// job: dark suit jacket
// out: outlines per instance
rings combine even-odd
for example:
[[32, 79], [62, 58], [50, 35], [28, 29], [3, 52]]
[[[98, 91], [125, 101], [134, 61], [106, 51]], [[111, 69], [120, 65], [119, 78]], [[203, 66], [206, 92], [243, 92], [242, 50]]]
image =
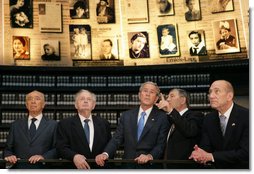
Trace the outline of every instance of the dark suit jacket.
[[11, 124], [9, 135], [7, 139], [6, 146], [4, 150], [3, 157], [11, 156], [12, 155], [16, 155], [16, 157], [23, 159], [27, 159], [31, 157], [33, 155], [41, 155], [46, 159], [52, 159], [57, 158], [55, 146], [56, 144], [56, 134], [57, 122], [53, 120], [51, 120], [43, 116], [41, 120], [40, 124], [33, 139], [30, 138], [30, 136], [28, 128], [28, 118], [24, 119], [21, 119], [17, 120]]
[[173, 111], [169, 114], [168, 119], [170, 124], [175, 124], [175, 128], [169, 138], [167, 144], [166, 156], [168, 160], [188, 160], [188, 159], [191, 154], [193, 150], [194, 145], [199, 143], [201, 136], [201, 132], [203, 119], [204, 115], [200, 112], [196, 112], [189, 110], [188, 110], [181, 116], [177, 110], [173, 109]]
[[194, 54], [192, 47], [189, 49], [190, 55], [193, 56], [207, 55], [207, 51], [205, 46], [203, 46], [196, 55], [195, 52]]
[[73, 158], [76, 154], [80, 154], [84, 155], [87, 159], [94, 159], [98, 154], [102, 153], [106, 145], [110, 139], [111, 137], [111, 131], [109, 122], [106, 120], [97, 116], [93, 116], [94, 132], [94, 139], [92, 151], [90, 150], [89, 145], [85, 137], [85, 133], [82, 125], [78, 115], [77, 116], [68, 118], [60, 121], [59, 124], [57, 131], [57, 151], [61, 157], [69, 160], [73, 161]]
[[125, 112], [124, 111], [120, 119], [120, 122], [115, 133], [113, 137], [106, 147], [105, 150], [109, 155], [111, 159], [120, 144], [124, 145], [124, 159], [134, 159], [141, 154], [151, 154], [154, 159], [161, 159], [163, 155], [163, 151], [165, 146], [166, 141], [166, 137], [169, 127], [168, 120], [167, 122], [166, 114], [155, 107], [154, 106], [149, 116], [142, 133], [139, 141], [137, 141], [137, 121], [138, 117], [139, 107], [136, 108]]
[[228, 121], [224, 138], [220, 128], [220, 122], [217, 110], [209, 114], [205, 117], [203, 127], [203, 132], [200, 147], [209, 152], [212, 153], [215, 161], [215, 168], [242, 168], [238, 164], [242, 161], [249, 161], [249, 110], [238, 105], [234, 104], [233, 108]]

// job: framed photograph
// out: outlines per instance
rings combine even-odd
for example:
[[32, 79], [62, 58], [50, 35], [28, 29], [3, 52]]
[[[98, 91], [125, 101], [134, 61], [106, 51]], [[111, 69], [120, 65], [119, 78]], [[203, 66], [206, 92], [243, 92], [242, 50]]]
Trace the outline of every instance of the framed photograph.
[[184, 0], [185, 8], [185, 17], [186, 21], [194, 21], [201, 20], [201, 12], [199, 0]]
[[13, 56], [14, 60], [30, 60], [30, 41], [29, 37], [23, 36], [13, 36], [12, 40], [13, 52]]
[[58, 40], [42, 40], [41, 43], [41, 59], [44, 61], [59, 61], [60, 59], [60, 49], [59, 45], [60, 45]]
[[106, 39], [102, 39], [101, 42], [100, 52], [99, 56], [100, 60], [119, 60], [118, 45], [119, 47], [118, 43], [118, 40], [117, 39], [105, 38]]
[[10, 15], [11, 27], [14, 28], [33, 28], [33, 11], [32, 0], [11, 0], [9, 1], [10, 9]]
[[141, 58], [150, 58], [149, 43], [149, 37], [147, 32], [143, 31], [141, 32], [130, 32], [128, 33], [129, 47], [129, 54], [130, 58], [136, 59]]
[[89, 19], [89, 0], [69, 0], [70, 13], [70, 17], [73, 19]]
[[157, 31], [158, 41], [159, 47], [160, 57], [164, 57], [179, 56], [180, 54], [178, 40], [177, 28], [175, 24], [167, 24], [165, 25], [160, 25], [157, 27]]
[[174, 0], [156, 0], [157, 4], [157, 15], [158, 17], [169, 16], [174, 15]]
[[98, 0], [96, 7], [96, 10], [97, 22], [100, 24], [115, 23], [115, 9], [114, 0]]
[[149, 22], [148, 5], [148, 0], [127, 0], [124, 2], [128, 3], [126, 5], [126, 9], [127, 21], [129, 24], [134, 23], [144, 23]]
[[215, 53], [218, 54], [227, 53], [231, 53], [240, 52], [240, 48], [238, 34], [237, 28], [236, 21], [235, 19], [226, 19], [228, 20], [214, 21], [213, 23], [213, 27], [215, 46]]
[[71, 54], [71, 58], [74, 60], [91, 60], [91, 29], [90, 25], [70, 25], [69, 28], [70, 38]]
[[61, 3], [58, 3], [49, 2], [45, 3], [40, 3], [38, 4], [39, 14], [39, 26], [40, 32], [47, 32], [58, 33], [62, 32], [62, 18]]
[[205, 40], [204, 30], [190, 30], [192, 31], [187, 31], [187, 42], [189, 50], [189, 54], [192, 56], [202, 56], [207, 55], [207, 51], [206, 47]]
[[209, 4], [211, 3], [211, 7], [212, 13], [217, 13], [222, 12], [233, 11], [234, 9], [233, 0], [208, 0], [208, 4]]

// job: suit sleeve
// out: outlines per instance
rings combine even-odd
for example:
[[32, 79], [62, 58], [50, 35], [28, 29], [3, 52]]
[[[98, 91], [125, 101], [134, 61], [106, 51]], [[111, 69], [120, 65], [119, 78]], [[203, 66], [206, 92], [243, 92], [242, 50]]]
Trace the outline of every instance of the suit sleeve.
[[9, 131], [9, 136], [8, 134], [6, 145], [5, 143], [5, 148], [3, 154], [3, 159], [6, 157], [13, 155], [14, 155], [13, 149], [14, 147], [13, 148], [14, 142], [14, 123], [12, 123]]
[[108, 153], [109, 157], [109, 158], [113, 158], [115, 153], [116, 153], [117, 148], [122, 144], [123, 144], [124, 136], [124, 116], [123, 114], [120, 118], [119, 125], [118, 125], [115, 133], [112, 138], [107, 145], [104, 151]]
[[190, 112], [186, 118], [182, 116], [181, 116], [177, 110], [173, 109], [173, 111], [169, 114], [169, 118], [170, 122], [174, 123], [176, 127], [183, 135], [183, 136], [188, 138], [195, 137], [199, 134], [200, 134], [201, 130], [203, 117], [202, 113], [196, 112]]

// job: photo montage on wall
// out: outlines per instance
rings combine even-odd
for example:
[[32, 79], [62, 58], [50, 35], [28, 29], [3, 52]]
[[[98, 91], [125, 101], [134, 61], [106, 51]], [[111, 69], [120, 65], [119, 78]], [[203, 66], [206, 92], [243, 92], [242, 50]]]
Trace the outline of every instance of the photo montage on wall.
[[13, 56], [14, 60], [30, 60], [30, 41], [29, 37], [23, 36], [13, 36], [12, 40], [13, 52]]
[[97, 22], [100, 24], [115, 23], [115, 9], [114, 0], [98, 0], [98, 2], [96, 6], [96, 10]]
[[33, 28], [33, 11], [32, 0], [11, 0], [9, 1], [10, 9], [10, 15], [11, 27], [14, 28]]
[[72, 60], [91, 60], [91, 29], [90, 25], [71, 25], [69, 26], [70, 40], [70, 44], [71, 56]]
[[184, 0], [184, 2], [183, 2], [185, 5], [185, 17], [186, 21], [194, 21], [201, 20], [201, 13], [199, 0]]
[[157, 10], [158, 8], [157, 12], [157, 16], [159, 17], [168, 16], [174, 15], [174, 0], [157, 0], [157, 7], [158, 5]]
[[41, 59], [44, 61], [59, 61], [60, 59], [60, 49], [59, 45], [60, 45], [58, 40], [42, 40], [41, 43]]
[[202, 56], [207, 55], [206, 45], [205, 43], [205, 39], [204, 30], [190, 30], [192, 31], [187, 31], [187, 42], [189, 50], [189, 54], [192, 56]]
[[125, 1], [126, 5], [125, 4], [126, 9], [127, 21], [129, 24], [134, 23], [145, 23], [149, 22], [148, 5], [148, 0], [127, 0]]
[[89, 19], [89, 0], [69, 0], [70, 16], [73, 19]]
[[211, 3], [211, 9], [212, 11], [210, 12], [215, 13], [222, 12], [233, 11], [234, 9], [233, 0], [208, 0], [208, 3]]
[[48, 2], [46, 3], [40, 3], [38, 4], [39, 14], [39, 24], [40, 32], [44, 32], [61, 33], [62, 31], [62, 12], [61, 5], [60, 3], [56, 3]]
[[238, 34], [236, 22], [236, 19], [226, 19], [228, 20], [214, 21], [213, 23], [213, 27], [215, 46], [215, 52], [216, 54], [231, 53], [240, 52], [240, 48], [239, 43]]
[[150, 58], [149, 44], [149, 40], [148, 33], [143, 31], [141, 32], [130, 32], [128, 33], [129, 47], [129, 54], [130, 58], [136, 59], [141, 58]]
[[175, 24], [168, 24], [166, 25], [160, 25], [157, 27], [157, 31], [158, 41], [159, 47], [160, 57], [164, 57], [179, 56], [180, 54], [178, 40], [177, 28]]

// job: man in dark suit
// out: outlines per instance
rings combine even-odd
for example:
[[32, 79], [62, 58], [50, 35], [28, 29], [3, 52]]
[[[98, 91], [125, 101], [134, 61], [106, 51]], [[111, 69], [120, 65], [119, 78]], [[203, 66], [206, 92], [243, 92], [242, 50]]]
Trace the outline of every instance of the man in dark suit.
[[[40, 160], [57, 158], [55, 146], [56, 142], [56, 134], [57, 122], [49, 119], [43, 116], [42, 112], [44, 108], [45, 104], [44, 94], [38, 91], [33, 91], [28, 93], [26, 97], [26, 106], [28, 110], [29, 114], [28, 118], [16, 120], [16, 121], [12, 123], [4, 151], [3, 156], [4, 159], [12, 164], [14, 164], [13, 168], [43, 168], [43, 165], [36, 163]], [[17, 163], [18, 159], [28, 159], [29, 164]]]
[[161, 111], [154, 105], [158, 99], [160, 91], [158, 85], [152, 82], [146, 82], [140, 86], [139, 92], [140, 106], [131, 110], [124, 112], [120, 118], [120, 122], [114, 135], [104, 150], [104, 152], [96, 157], [96, 163], [101, 166], [104, 166], [105, 162], [108, 158], [112, 158], [117, 149], [120, 145], [124, 145], [124, 159], [133, 159], [136, 163], [136, 164], [128, 166], [130, 168], [147, 168], [154, 167], [147, 163], [154, 159], [162, 159], [164, 147], [165, 147], [166, 137], [169, 127], [165, 113]]
[[110, 39], [106, 39], [104, 40], [103, 41], [101, 47], [101, 52], [100, 59], [103, 60], [116, 60], [117, 58], [112, 54], [112, 50], [113, 44], [111, 40]]
[[199, 143], [201, 135], [201, 131], [203, 118], [203, 114], [200, 112], [195, 112], [188, 109], [189, 105], [189, 95], [185, 90], [181, 89], [172, 89], [169, 93], [166, 101], [164, 97], [161, 93], [161, 101], [156, 105], [161, 109], [167, 112], [169, 122], [171, 126], [167, 138], [167, 144], [165, 152], [164, 159], [173, 160], [188, 160], [189, 156], [190, 156], [192, 151], [195, 144]]
[[237, 168], [249, 168], [249, 110], [243, 107], [238, 105], [233, 102], [234, 92], [232, 85], [228, 81], [222, 80], [218, 80], [213, 82], [209, 90], [209, 98], [211, 106], [215, 110], [206, 116], [204, 120], [203, 127], [202, 136], [200, 146], [196, 145], [194, 146], [194, 150], [189, 158], [194, 160], [199, 163], [205, 164], [209, 162], [212, 162], [216, 168], [226, 168], [230, 169]]
[[87, 163], [86, 159], [94, 159], [98, 154], [102, 153], [109, 140], [111, 139], [111, 131], [109, 122], [106, 120], [97, 116], [92, 116], [91, 112], [95, 108], [96, 102], [96, 98], [95, 94], [87, 90], [80, 90], [75, 97], [75, 107], [78, 111], [78, 115], [73, 117], [68, 118], [60, 121], [57, 131], [57, 151], [61, 157], [73, 161], [75, 166], [69, 166], [71, 167], [81, 169], [87, 169], [99, 167], [95, 165], [91, 166]]

